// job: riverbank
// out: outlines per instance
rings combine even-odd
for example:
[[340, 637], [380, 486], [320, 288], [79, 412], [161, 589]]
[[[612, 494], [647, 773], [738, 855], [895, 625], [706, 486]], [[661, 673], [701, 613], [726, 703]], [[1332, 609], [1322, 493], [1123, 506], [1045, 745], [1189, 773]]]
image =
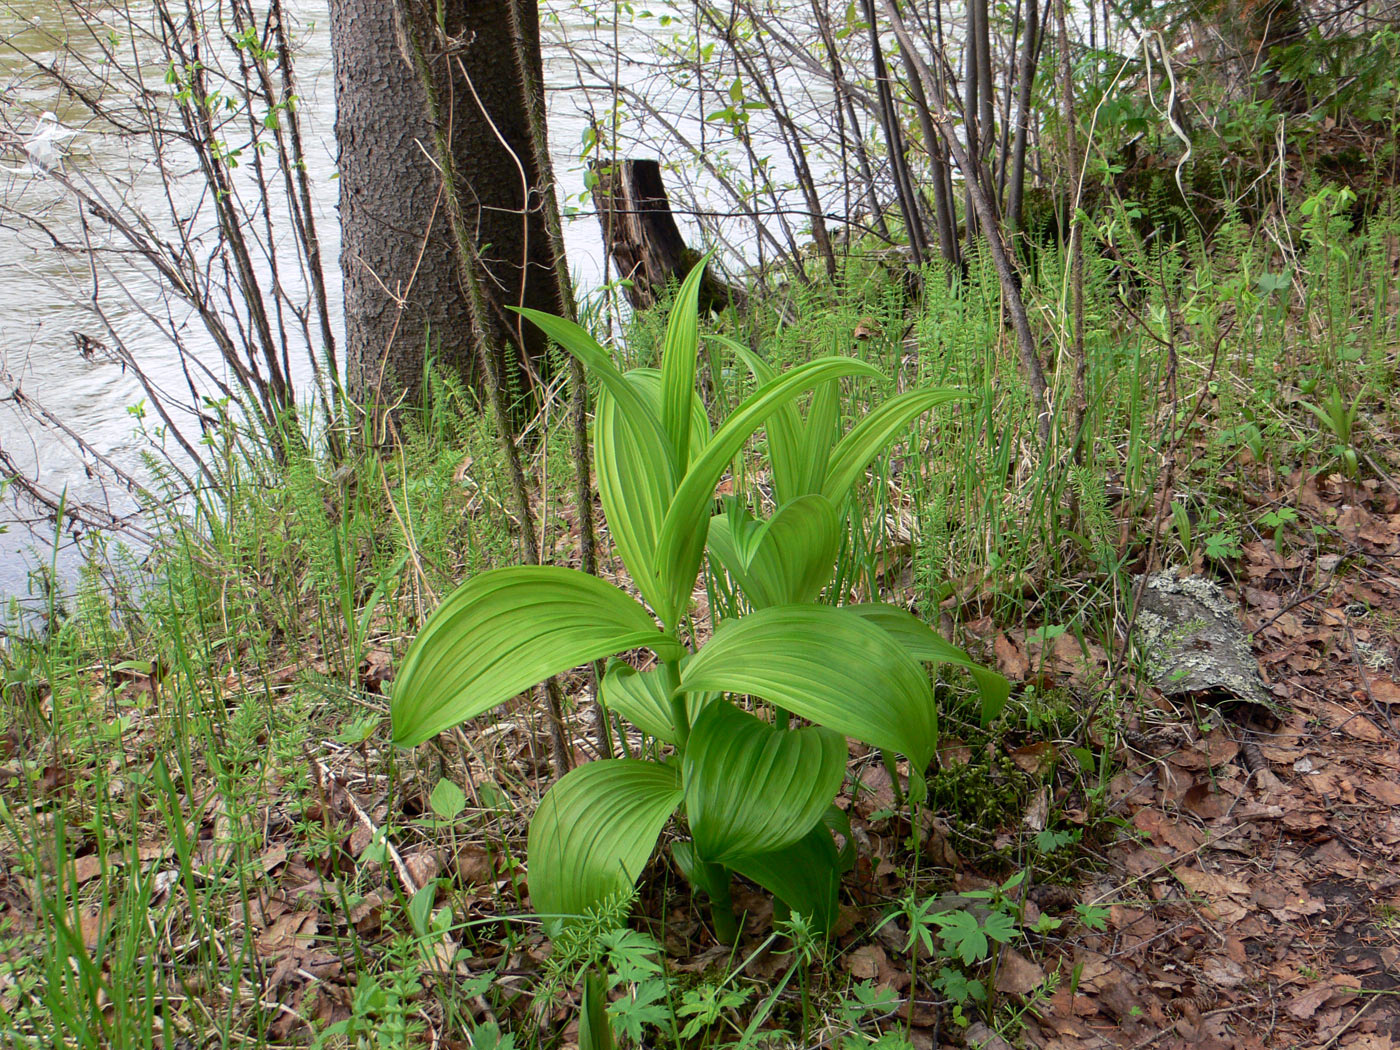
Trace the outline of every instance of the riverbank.
[[[806, 941], [775, 921], [768, 895], [735, 884], [744, 923], [737, 945], [718, 943], [663, 850], [650, 864], [630, 913], [553, 944], [531, 913], [524, 827], [552, 777], [547, 716], [527, 694], [498, 717], [407, 752], [389, 745], [388, 700], [406, 645], [456, 582], [520, 557], [494, 433], [461, 389], [439, 381], [429, 405], [404, 417], [387, 452], [359, 453], [338, 470], [315, 450], [282, 464], [229, 447], [219, 496], [162, 520], [139, 599], [89, 574], [75, 594], [52, 597], [43, 631], [13, 637], [5, 651], [0, 777], [0, 1019], [13, 1046], [48, 1045], [56, 1030], [80, 1046], [330, 1045], [561, 1046], [578, 1043], [580, 968], [602, 967], [616, 1033], [631, 1045], [978, 1045], [991, 1036], [1049, 1046], [1382, 1046], [1400, 1034], [1394, 999], [1397, 933], [1395, 790], [1400, 528], [1400, 423], [1394, 397], [1400, 340], [1393, 278], [1400, 238], [1394, 207], [1308, 224], [1299, 200], [1291, 250], [1243, 223], [1216, 230], [1211, 246], [1090, 258], [1086, 280], [1087, 436], [1077, 465], [1065, 445], [1041, 449], [990, 266], [974, 262], [962, 283], [929, 272], [920, 287], [851, 251], [838, 286], [791, 290], [795, 300], [712, 322], [783, 368], [824, 353], [860, 357], [911, 386], [956, 385], [972, 400], [932, 410], [863, 480], [842, 555], [841, 595], [908, 606], [1013, 681], [1012, 702], [991, 726], [979, 725], [975, 696], [955, 677], [939, 683], [940, 744], [925, 805], [912, 808], [877, 756], [853, 746], [840, 798], [856, 853], [832, 938]], [[1163, 692], [1125, 642], [1140, 573], [1166, 568], [1215, 580], [1238, 608], [1281, 720], [1246, 722]], [[561, 403], [536, 421], [528, 471], [547, 561], [577, 565], [580, 521]], [[587, 673], [563, 681], [572, 762], [656, 745], [599, 731]], [[1025, 294], [1036, 316], [1063, 316], [1064, 276], [1048, 248]], [[636, 364], [656, 359], [663, 312], [638, 316], [620, 353]], [[709, 373], [714, 406], [732, 405], [746, 389], [742, 368]], [[767, 479], [745, 455], [726, 485], [762, 502]], [[1057, 390], [1073, 376], [1067, 336], [1050, 375]], [[602, 575], [624, 578], [604, 534]]]

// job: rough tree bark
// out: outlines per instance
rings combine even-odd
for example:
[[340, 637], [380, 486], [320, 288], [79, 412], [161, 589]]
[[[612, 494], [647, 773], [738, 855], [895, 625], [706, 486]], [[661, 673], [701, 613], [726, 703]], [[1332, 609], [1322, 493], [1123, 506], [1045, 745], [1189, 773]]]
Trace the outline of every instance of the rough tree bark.
[[[475, 385], [480, 381], [478, 358], [449, 229], [424, 96], [395, 23], [395, 5], [381, 0], [330, 0], [332, 51], [335, 70], [348, 380], [352, 394], [392, 402], [419, 394], [426, 350], [439, 368]], [[479, 247], [489, 299], [488, 346], [514, 396], [528, 393], [532, 379], [550, 371], [544, 336], [505, 308], [522, 305], [555, 312], [564, 298], [540, 204], [541, 181], [531, 144], [526, 95], [512, 64], [512, 0], [444, 0], [439, 9], [450, 45], [430, 56], [464, 193], [464, 215]], [[524, 42], [536, 71], [541, 67], [536, 0], [522, 0]], [[429, 18], [434, 5], [422, 5]]]
[[[665, 294], [669, 282], [681, 282], [702, 257], [699, 252], [686, 245], [672, 213], [658, 161], [644, 159], [624, 159], [617, 162], [595, 161], [589, 165], [595, 177], [591, 193], [597, 210], [604, 241], [621, 278], [628, 282], [623, 288], [629, 302], [635, 309], [649, 309]], [[701, 284], [699, 305], [702, 313], [734, 305], [742, 308], [747, 297], [707, 271]]]

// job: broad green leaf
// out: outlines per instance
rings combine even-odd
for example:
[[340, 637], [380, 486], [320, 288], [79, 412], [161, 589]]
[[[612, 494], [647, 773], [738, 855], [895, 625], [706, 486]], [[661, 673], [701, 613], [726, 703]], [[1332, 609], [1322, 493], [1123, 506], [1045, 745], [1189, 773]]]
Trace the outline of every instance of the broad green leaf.
[[985, 960], [990, 956], [990, 947], [987, 937], [975, 915], [964, 909], [934, 917], [940, 929], [940, 937], [951, 953], [957, 955], [966, 966]]
[[466, 809], [467, 800], [462, 788], [450, 780], [443, 778], [436, 785], [429, 798], [429, 806], [438, 817], [444, 820], [453, 820]]
[[646, 865], [664, 826], [683, 798], [677, 770], [673, 766], [633, 759], [606, 759], [579, 766], [555, 783], [542, 799], [531, 822], [528, 837], [528, 883], [535, 912], [547, 916], [576, 916], [612, 897], [630, 890]]
[[838, 733], [817, 726], [783, 732], [725, 701], [710, 705], [693, 724], [681, 767], [687, 817], [698, 854], [707, 862], [729, 864], [742, 855], [773, 852], [794, 844], [818, 825], [844, 777], [847, 753], [844, 739]]
[[800, 497], [780, 507], [754, 534], [747, 556], [748, 595], [757, 607], [784, 604], [799, 604], [814, 601], [831, 578], [834, 561], [840, 541], [840, 526], [835, 509], [824, 496], [813, 494]]
[[[664, 609], [669, 596], [658, 580], [655, 546], [676, 484], [667, 457], [649, 436], [647, 429], [636, 427], [607, 387], [598, 392], [594, 426], [594, 455], [600, 498], [613, 542], [635, 585], [654, 610]], [[644, 386], [626, 379], [625, 386]]]
[[670, 311], [662, 355], [662, 388], [661, 421], [674, 449], [676, 462], [681, 469], [690, 461], [691, 416], [695, 390], [698, 343], [698, 296], [710, 255], [706, 255], [690, 272], [681, 285]]
[[1003, 944], [1009, 944], [1016, 940], [1020, 933], [1015, 919], [1005, 911], [996, 910], [991, 912], [983, 922], [983, 928], [989, 938]]
[[1010, 695], [1010, 682], [1000, 674], [975, 662], [964, 652], [943, 638], [927, 624], [906, 610], [884, 603], [867, 603], [845, 607], [851, 612], [888, 631], [913, 658], [921, 662], [952, 664], [968, 670], [978, 689], [981, 700], [981, 714], [983, 725], [988, 724], [1000, 713]]
[[824, 484], [820, 490], [839, 507], [872, 460], [903, 432], [915, 418], [937, 405], [967, 398], [966, 393], [948, 389], [906, 391], [883, 402], [850, 430], [832, 450]]
[[757, 522], [742, 505], [732, 501], [727, 513], [712, 518], [708, 541], [710, 548], [746, 594], [755, 609], [782, 604], [797, 604], [814, 601], [831, 578], [833, 563], [840, 541], [840, 525], [834, 508], [824, 496], [808, 494], [781, 506], [767, 522]]
[[409, 648], [394, 684], [391, 711], [394, 742], [407, 747], [420, 743], [441, 731], [484, 712], [553, 675], [589, 661], [643, 646], [675, 659], [684, 651], [673, 639], [661, 633], [647, 610], [614, 586], [577, 570], [550, 566], [523, 566], [483, 572], [457, 588], [434, 613]]
[[920, 770], [929, 764], [936, 742], [936, 712], [926, 673], [888, 632], [845, 609], [819, 605], [770, 607], [724, 623], [681, 672], [683, 689], [716, 690], [758, 696], [798, 715], [876, 747], [904, 753]]
[[646, 672], [639, 672], [621, 660], [613, 660], [609, 664], [601, 684], [602, 699], [607, 709], [616, 712], [650, 736], [673, 743], [675, 736], [665, 678], [665, 669], [660, 667]]
[[614, 1050], [615, 1043], [607, 1010], [607, 999], [602, 978], [596, 969], [590, 968], [585, 978], [578, 1028], [578, 1050]]
[[788, 905], [792, 911], [810, 917], [819, 929], [830, 930], [837, 913], [837, 893], [839, 882], [837, 851], [830, 832], [820, 824], [797, 843], [782, 850], [739, 858], [732, 866], [735, 871], [768, 890]]
[[[710, 423], [702, 399], [695, 397], [691, 404], [691, 426], [689, 440], [689, 459], [693, 460], [708, 443], [711, 435]], [[662, 374], [659, 370], [650, 368], [635, 368], [626, 373], [627, 379], [635, 383], [652, 401], [654, 410], [660, 415], [663, 392], [662, 383]]]
[[[606, 387], [599, 391], [594, 428], [595, 459], [601, 500], [614, 543], [635, 584], [653, 608], [660, 608], [666, 599], [656, 572], [655, 551], [660, 529], [675, 488], [675, 476], [670, 472], [669, 459], [656, 445], [649, 428], [636, 426]], [[654, 369], [635, 369], [625, 374], [624, 383], [633, 388], [653, 411], [659, 413], [662, 393], [661, 373]], [[709, 439], [709, 425], [703, 406], [697, 398], [692, 405], [690, 446], [693, 451], [703, 448]]]
[[[610, 710], [617, 712], [648, 735], [670, 743], [677, 743], [664, 667], [658, 667], [641, 673], [619, 659], [609, 663], [601, 686], [604, 705]], [[692, 722], [715, 697], [710, 693], [687, 693], [686, 698], [688, 716]]]
[[[803, 473], [802, 459], [803, 433], [802, 419], [795, 405], [789, 401], [778, 407], [766, 422], [768, 458], [771, 466], [774, 489], [780, 503], [802, 493], [798, 480]], [[779, 374], [774, 368], [742, 343], [721, 335], [711, 335], [712, 339], [731, 350], [748, 368], [760, 386], [772, 381]]]
[[438, 888], [437, 880], [431, 880], [416, 891], [410, 899], [408, 909], [411, 927], [421, 937], [426, 937], [431, 931], [432, 907], [435, 901]]
[[751, 435], [775, 410], [805, 389], [846, 376], [884, 377], [873, 367], [853, 359], [827, 358], [805, 363], [763, 385], [735, 409], [680, 481], [665, 520], [658, 545], [657, 568], [671, 601], [665, 610], [657, 610], [670, 628], [678, 624], [691, 598], [708, 530], [709, 511], [720, 476]]
[[659, 418], [652, 407], [642, 398], [634, 385], [628, 383], [607, 352], [587, 331], [572, 321], [533, 309], [511, 307], [533, 323], [560, 346], [579, 360], [591, 374], [595, 376], [620, 404], [634, 426], [643, 431], [669, 459], [673, 470], [678, 470], [673, 449]]
[[748, 548], [748, 534], [758, 528], [758, 523], [743, 502], [727, 496], [724, 500], [724, 512], [712, 517], [707, 535], [707, 546], [710, 552], [741, 589], [745, 586], [747, 573], [747, 563], [743, 553]]
[[796, 482], [796, 489], [791, 498], [801, 495], [821, 492], [833, 449], [837, 439], [840, 416], [840, 387], [838, 383], [829, 383], [815, 390], [804, 424], [803, 450], [800, 458], [802, 473]]

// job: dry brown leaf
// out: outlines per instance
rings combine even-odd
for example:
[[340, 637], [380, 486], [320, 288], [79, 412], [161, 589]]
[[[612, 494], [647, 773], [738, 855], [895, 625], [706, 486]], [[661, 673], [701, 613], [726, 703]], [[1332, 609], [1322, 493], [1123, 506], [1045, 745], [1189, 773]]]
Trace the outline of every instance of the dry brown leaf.
[[1251, 895], [1251, 887], [1242, 880], [1228, 876], [1209, 873], [1193, 868], [1179, 866], [1172, 869], [1173, 873], [1188, 891], [1204, 896], [1212, 900], [1218, 900], [1231, 896], [1246, 898]]
[[1294, 998], [1287, 1007], [1287, 1012], [1297, 1020], [1308, 1020], [1324, 1005], [1336, 1007], [1351, 1000], [1361, 985], [1360, 979], [1348, 975], [1337, 975], [1309, 987]]
[[1023, 681], [1029, 675], [1029, 661], [1023, 649], [1014, 641], [1002, 632], [993, 639], [993, 646], [998, 670], [1004, 675], [1014, 681]]
[[308, 948], [314, 940], [317, 930], [317, 917], [315, 912], [309, 911], [288, 913], [280, 917], [266, 930], [256, 938], [257, 947], [266, 956], [273, 956], [294, 948]]
[[415, 887], [421, 888], [434, 878], [442, 868], [441, 859], [435, 850], [425, 848], [403, 856], [404, 867], [413, 881]]
[[1239, 743], [1224, 732], [1214, 731], [1171, 756], [1172, 763], [1184, 769], [1201, 770], [1221, 767], [1234, 758], [1239, 750]]
[[949, 769], [970, 764], [972, 759], [972, 749], [956, 737], [948, 736], [940, 740], [937, 747], [936, 755], [939, 767], [943, 769]]
[[1378, 702], [1390, 705], [1400, 705], [1400, 687], [1392, 678], [1372, 678], [1369, 683], [1370, 693]]
[[844, 965], [848, 972], [858, 980], [876, 980], [879, 976], [883, 965], [888, 965], [884, 950], [878, 945], [867, 945], [857, 949], [845, 958]]
[[853, 332], [853, 337], [858, 340], [867, 340], [883, 331], [879, 321], [869, 315], [865, 315], [860, 318]]
[[1362, 783], [1362, 789], [1382, 803], [1393, 806], [1400, 806], [1400, 785], [1390, 780], [1382, 778], [1370, 778]]
[[1372, 743], [1387, 742], [1387, 734], [1361, 712], [1351, 710], [1339, 704], [1327, 703], [1323, 706], [1329, 721], [1343, 732], [1357, 739]]
[[[102, 869], [102, 858], [96, 854], [76, 858], [73, 863], [73, 876], [79, 884], [85, 883], [98, 876]], [[110, 857], [107, 862], [109, 867], [115, 866], [116, 857]]]
[[482, 885], [491, 881], [495, 874], [494, 860], [489, 850], [482, 845], [467, 843], [459, 846], [454, 856], [454, 866], [458, 882], [464, 886]]
[[1156, 808], [1143, 808], [1134, 815], [1134, 823], [1137, 828], [1151, 836], [1158, 845], [1165, 845], [1184, 853], [1192, 851], [1205, 840], [1205, 833], [1187, 821], [1168, 817]]
[[1058, 756], [1055, 746], [1047, 741], [1041, 741], [1012, 749], [1009, 753], [1015, 765], [1024, 772], [1034, 776], [1042, 776], [1053, 764]]
[[1028, 995], [1045, 981], [1046, 976], [1042, 968], [1033, 961], [1008, 947], [1003, 949], [998, 966], [995, 987], [998, 992], [1023, 997]]
[[102, 931], [106, 923], [106, 915], [98, 907], [91, 907], [83, 910], [79, 918], [80, 934], [84, 944], [89, 949], [95, 949], [98, 945]]
[[1237, 988], [1248, 979], [1248, 973], [1241, 964], [1227, 957], [1209, 956], [1202, 965], [1202, 972], [1213, 983], [1219, 987], [1227, 990]]

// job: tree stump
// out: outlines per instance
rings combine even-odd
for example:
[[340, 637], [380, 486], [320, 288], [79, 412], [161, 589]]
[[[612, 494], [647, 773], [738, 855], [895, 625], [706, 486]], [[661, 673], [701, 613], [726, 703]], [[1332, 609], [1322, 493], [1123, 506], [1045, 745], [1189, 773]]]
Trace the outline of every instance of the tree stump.
[[[702, 255], [686, 245], [671, 210], [657, 160], [626, 159], [616, 162], [590, 161], [590, 170], [595, 177], [591, 190], [602, 231], [604, 243], [615, 265], [628, 300], [634, 309], [648, 309], [664, 296], [669, 281], [681, 282]], [[731, 306], [743, 307], [745, 295], [707, 271], [700, 290], [699, 303], [702, 313]]]

